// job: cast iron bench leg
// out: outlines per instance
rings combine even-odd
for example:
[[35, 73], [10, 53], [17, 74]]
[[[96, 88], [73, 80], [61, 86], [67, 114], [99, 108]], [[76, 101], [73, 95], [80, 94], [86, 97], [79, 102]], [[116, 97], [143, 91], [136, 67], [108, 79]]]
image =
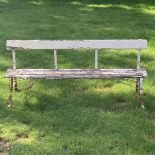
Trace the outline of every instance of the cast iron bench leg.
[[139, 78], [136, 78], [136, 92], [138, 92], [139, 88]]
[[17, 78], [14, 78], [14, 90], [17, 91], [18, 91]]
[[144, 100], [142, 87], [143, 83], [143, 78], [139, 78], [139, 85], [140, 99], [140, 104], [142, 109], [144, 109]]
[[12, 99], [13, 91], [13, 87], [14, 79], [12, 77], [10, 80], [9, 87], [9, 91], [10, 91], [8, 99], [8, 107], [11, 107], [12, 103]]

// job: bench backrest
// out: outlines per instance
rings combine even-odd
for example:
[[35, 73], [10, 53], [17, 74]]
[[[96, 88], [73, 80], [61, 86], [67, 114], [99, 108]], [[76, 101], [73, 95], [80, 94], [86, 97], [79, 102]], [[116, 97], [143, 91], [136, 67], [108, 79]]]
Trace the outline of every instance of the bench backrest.
[[57, 40], [53, 41], [49, 40], [8, 40], [7, 43], [7, 48], [8, 50], [12, 50], [13, 62], [13, 69], [16, 69], [16, 65], [15, 50], [24, 50], [29, 49], [33, 50], [37, 49], [39, 50], [44, 49], [53, 49], [54, 51], [54, 61], [55, 69], [57, 69], [57, 50], [62, 49], [82, 49], [80, 48], [87, 49], [95, 49], [95, 69], [98, 69], [98, 50], [101, 49], [138, 49], [138, 53], [137, 68], [140, 68], [140, 50], [147, 47], [147, 40], [143, 40], [139, 39], [140, 40], [63, 40], [65, 41]]
[[56, 40], [54, 41], [46, 40], [8, 40], [7, 43], [7, 49], [14, 49], [18, 50], [29, 49], [56, 49], [54, 50], [61, 49], [78, 49], [82, 48], [95, 49], [142, 49], [147, 47], [147, 41], [145, 40], [68, 40], [64, 41]]

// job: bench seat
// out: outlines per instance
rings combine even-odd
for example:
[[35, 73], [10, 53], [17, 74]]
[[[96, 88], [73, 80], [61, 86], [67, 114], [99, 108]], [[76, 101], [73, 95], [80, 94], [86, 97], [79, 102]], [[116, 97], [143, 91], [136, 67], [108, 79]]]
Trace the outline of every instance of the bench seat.
[[139, 77], [143, 77], [147, 76], [147, 73], [145, 69], [8, 69], [5, 75], [5, 77], [10, 78], [22, 78], [27, 79], [27, 78], [46, 79], [82, 79], [80, 78], [88, 79], [92, 79], [111, 78], [126, 78]]

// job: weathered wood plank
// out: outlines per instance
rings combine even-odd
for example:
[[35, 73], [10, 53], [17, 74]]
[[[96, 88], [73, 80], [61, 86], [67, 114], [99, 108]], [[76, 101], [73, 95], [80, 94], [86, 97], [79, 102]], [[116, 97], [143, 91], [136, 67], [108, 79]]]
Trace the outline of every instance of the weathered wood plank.
[[47, 40], [8, 40], [7, 43], [7, 49], [9, 50], [13, 48], [17, 50], [26, 49], [78, 49], [82, 48], [91, 49], [139, 49], [146, 48], [147, 46], [147, 40], [142, 40], [138, 39], [140, 40], [63, 40], [53, 40], [55, 41]]
[[15, 78], [13, 77], [20, 78], [36, 78], [55, 79], [78, 79], [82, 78], [87, 79], [92, 79], [109, 78], [125, 78], [138, 77], [142, 77], [147, 76], [147, 73], [145, 69], [97, 69], [99, 70], [91, 69], [57, 69], [59, 70], [51, 69], [8, 69], [6, 73], [5, 77], [10, 78]]
[[110, 72], [115, 73], [126, 73], [130, 72], [128, 73], [135, 72], [133, 73], [138, 72], [145, 72], [145, 69], [10, 69], [6, 70], [9, 72], [22, 73], [26, 74], [27, 73], [35, 73], [35, 74], [39, 73], [39, 74], [43, 72], [46, 73], [55, 72], [59, 72], [57, 73], [62, 72], [71, 73], [71, 72], [75, 73], [73, 72], [78, 73], [87, 73], [85, 72], [91, 73], [95, 73], [93, 74], [100, 73]]

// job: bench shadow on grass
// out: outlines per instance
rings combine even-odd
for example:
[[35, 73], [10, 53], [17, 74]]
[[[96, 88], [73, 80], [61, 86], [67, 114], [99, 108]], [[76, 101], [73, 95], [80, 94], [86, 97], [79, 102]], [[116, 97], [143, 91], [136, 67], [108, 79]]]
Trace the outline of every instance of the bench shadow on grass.
[[[36, 109], [42, 112], [46, 111], [48, 109], [56, 109], [60, 107], [64, 107], [68, 105], [94, 108], [99, 110], [115, 112], [120, 112], [126, 110], [128, 110], [134, 107], [139, 107], [138, 98], [138, 96], [134, 91], [129, 91], [129, 87], [136, 87], [132, 83], [131, 86], [127, 86], [127, 92], [113, 92], [111, 88], [113, 85], [117, 85], [112, 80], [106, 81], [104, 80], [102, 86], [102, 80], [99, 80], [100, 83], [98, 88], [94, 86], [99, 82], [96, 80], [83, 80], [51, 80], [43, 81], [45, 80], [40, 80], [40, 84], [44, 87], [39, 89], [41, 90], [32, 90], [24, 92], [25, 93], [25, 97], [23, 102], [24, 104], [27, 108], [32, 110], [32, 111]], [[35, 97], [37, 102], [32, 102]], [[135, 89], [131, 88], [131, 90]], [[55, 89], [59, 91], [55, 91], [55, 90]]]
[[[76, 144], [79, 138], [84, 136], [86, 142], [88, 137], [92, 140], [96, 139], [95, 143], [102, 142], [105, 149], [110, 149], [107, 151], [113, 151], [109, 148], [113, 147], [114, 150], [118, 148], [122, 149], [123, 151], [127, 151], [126, 148], [133, 150], [137, 153], [140, 149], [131, 144], [140, 141], [147, 141], [143, 135], [145, 133], [147, 134], [143, 126], [143, 119], [147, 119], [145, 115], [141, 114], [138, 102], [137, 96], [130, 92], [130, 94], [126, 93], [115, 93], [111, 92], [111, 85], [107, 85], [111, 82], [103, 83], [107, 86], [99, 89], [95, 89], [95, 91], [87, 91], [88, 88], [84, 88], [83, 85], [78, 85], [84, 82], [87, 83], [87, 79], [82, 82], [81, 80], [70, 80], [72, 81], [65, 80], [61, 81], [57, 80], [53, 80], [53, 82], [47, 81], [40, 81], [42, 85], [44, 85], [43, 89], [37, 90], [37, 93], [33, 87], [31, 91], [22, 92], [25, 93], [22, 105], [15, 100], [16, 104], [14, 108], [19, 105], [24, 109], [21, 113], [17, 113], [17, 112], [13, 110], [11, 116], [12, 118], [20, 123], [27, 125], [38, 132], [40, 140], [47, 136], [51, 137], [55, 135], [61, 135], [62, 141], [60, 146], [59, 146], [62, 152], [67, 151], [62, 149], [66, 146], [68, 152], [71, 148], [70, 147], [71, 144]], [[149, 105], [145, 104], [147, 109], [152, 104], [155, 99], [155, 97], [149, 94], [145, 93], [145, 102], [147, 103], [150, 102]], [[53, 93], [48, 93], [52, 87], [61, 90], [59, 94]], [[113, 143], [108, 145], [104, 146], [106, 142], [104, 140], [106, 136]], [[154, 114], [149, 116], [149, 119], [154, 120]], [[142, 118], [138, 121], [133, 118], [138, 116]], [[30, 98], [34, 98], [38, 101], [33, 104], [33, 100]], [[68, 89], [72, 84], [72, 88], [68, 90]], [[84, 146], [81, 143], [79, 147]], [[116, 138], [116, 146], [114, 143]], [[69, 139], [66, 142], [65, 138]], [[27, 145], [25, 144], [21, 144], [22, 146]], [[43, 91], [44, 88], [47, 91]], [[137, 125], [135, 126], [135, 120]], [[98, 148], [95, 145], [94, 148]], [[109, 127], [110, 123], [112, 125]], [[132, 115], [129, 114], [132, 112]], [[128, 127], [130, 124], [130, 128]], [[119, 139], [117, 139], [118, 135]], [[139, 137], [137, 140], [137, 136]], [[101, 137], [101, 141], [99, 140]]]
[[[102, 121], [100, 127], [101, 131], [95, 128], [96, 131], [93, 138], [95, 137], [106, 136], [105, 131], [109, 132], [107, 137], [112, 135], [116, 130], [114, 125], [110, 127], [106, 127], [106, 122], [114, 123], [118, 127], [122, 129], [123, 127], [127, 126], [126, 132], [119, 132], [120, 137], [123, 137], [125, 133], [130, 134], [129, 130], [133, 130], [126, 124], [119, 124], [119, 120], [115, 120], [116, 116], [121, 117], [122, 113], [129, 111], [134, 111], [134, 109], [139, 109], [138, 98], [134, 92], [135, 91], [130, 91], [115, 93], [111, 90], [112, 86], [116, 84], [111, 81], [106, 83], [103, 79], [103, 88], [101, 80], [99, 85], [94, 90], [90, 89], [98, 83], [94, 81], [89, 83], [88, 80], [65, 80], [61, 81], [57, 80], [39, 80], [32, 90], [27, 90], [15, 95], [14, 108], [11, 113], [6, 110], [5, 117], [10, 117], [11, 119], [27, 125], [39, 131], [46, 131], [46, 125], [52, 126], [47, 129], [53, 129], [55, 133], [61, 133], [68, 132], [72, 134], [66, 137], [70, 137], [72, 135], [79, 136], [75, 134], [77, 133], [76, 127], [78, 127], [78, 131], [85, 134], [88, 129], [93, 130], [96, 124], [94, 122]], [[92, 39], [97, 38], [101, 39], [128, 38], [143, 38], [150, 39], [150, 34], [144, 32], [132, 33], [124, 29], [126, 21], [130, 20], [133, 25], [129, 25], [129, 29], [133, 30], [134, 29], [141, 28], [139, 22], [127, 16], [123, 23], [117, 23], [117, 14], [112, 14], [113, 18], [109, 17], [106, 22], [110, 23], [102, 29], [104, 22], [100, 19], [104, 18], [98, 15], [104, 13], [105, 10], [107, 14], [115, 8], [122, 14], [126, 14], [134, 13], [133, 10], [128, 10], [124, 8], [116, 7], [109, 8], [97, 8], [92, 11], [90, 12], [96, 14], [94, 18], [89, 11], [84, 11], [89, 18], [86, 22], [90, 25], [83, 30], [83, 25], [76, 30], [75, 25], [78, 25], [79, 20], [68, 19], [71, 17], [63, 17], [63, 23], [65, 20], [69, 23], [74, 23], [74, 26], [67, 30], [69, 34], [67, 39]], [[136, 54], [132, 55], [128, 54], [122, 56], [118, 55], [114, 57], [111, 54], [104, 57], [102, 55], [100, 60], [103, 67], [127, 67], [133, 68], [136, 63]], [[146, 109], [153, 110], [152, 106], [155, 100], [155, 96], [151, 95], [150, 93], [144, 92], [145, 96]], [[70, 62], [70, 66], [80, 66], [81, 60], [77, 61], [71, 61], [72, 57], [67, 54], [62, 54], [63, 61]], [[153, 22], [155, 17], [152, 15], [145, 14], [141, 12], [139, 17], [144, 25], [149, 18], [149, 22]], [[22, 66], [27, 57], [26, 65], [31, 64], [30, 55], [28, 55], [23, 58], [24, 54], [19, 57], [19, 66]], [[50, 54], [44, 55], [39, 54], [41, 60], [32, 62], [32, 67], [37, 61], [38, 65], [34, 67], [40, 67], [42, 63]], [[133, 139], [132, 144], [139, 143], [137, 136], [134, 135], [132, 138], [129, 135], [125, 140], [127, 144], [129, 139]], [[81, 67], [93, 66], [93, 54], [90, 54], [89, 58], [92, 58], [90, 62], [89, 59], [85, 66]], [[145, 58], [145, 55], [142, 61], [147, 62], [153, 62], [152, 56]], [[106, 120], [104, 123], [104, 118], [98, 116], [98, 112], [105, 112]], [[86, 117], [86, 121], [80, 123], [80, 118], [84, 116]], [[138, 129], [140, 133], [146, 132], [142, 127]], [[95, 4], [108, 3], [107, 1], [99, 1]], [[36, 32], [41, 30], [39, 27], [35, 27], [35, 30], [31, 31]], [[4, 52], [3, 54], [8, 60], [10, 56]], [[76, 6], [82, 16], [83, 11], [80, 11], [80, 6]], [[153, 26], [149, 27], [150, 31], [154, 29]], [[85, 59], [82, 59], [83, 64], [85, 65]], [[51, 61], [45, 65], [50, 66]], [[38, 52], [33, 56], [38, 57]], [[50, 38], [49, 37], [46, 33], [45, 38]], [[134, 83], [130, 87], [134, 89]], [[21, 94], [22, 100], [18, 100]], [[54, 28], [56, 29], [57, 25], [55, 23]], [[92, 127], [90, 120], [93, 120]], [[97, 22], [98, 26], [96, 28], [95, 26]], [[126, 4], [123, 0], [122, 4]], [[153, 1], [150, 5], [154, 5]], [[43, 32], [41, 36], [45, 36]], [[141, 141], [145, 139], [141, 137]], [[130, 147], [134, 149], [134, 145]], [[64, 33], [62, 38], [65, 38]], [[2, 98], [3, 104], [5, 102]], [[58, 89], [58, 92], [54, 91]], [[130, 124], [134, 126], [130, 121]], [[85, 32], [87, 28], [87, 33]], [[100, 28], [102, 32], [99, 31]], [[49, 130], [48, 132], [50, 136]]]

